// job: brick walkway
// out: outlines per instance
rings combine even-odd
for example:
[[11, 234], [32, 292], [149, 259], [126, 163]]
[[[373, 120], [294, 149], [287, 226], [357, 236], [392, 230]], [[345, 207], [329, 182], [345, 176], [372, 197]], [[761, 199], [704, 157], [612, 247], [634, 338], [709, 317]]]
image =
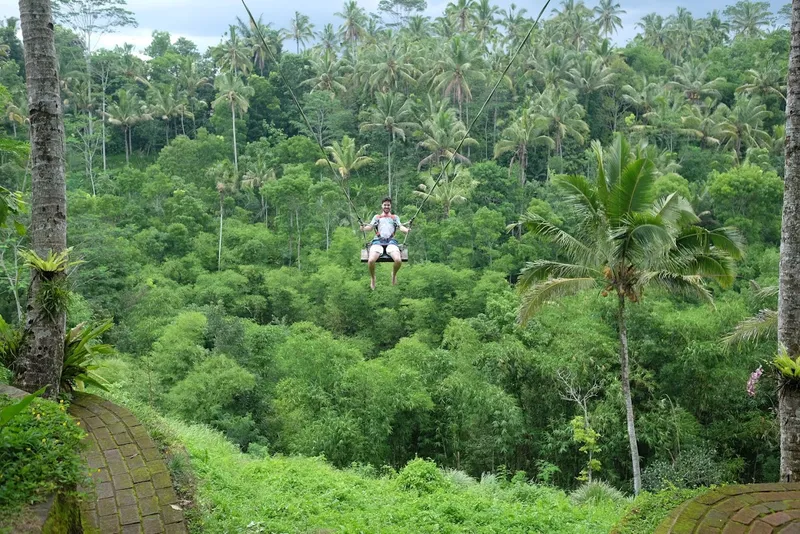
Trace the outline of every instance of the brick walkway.
[[760, 484], [726, 486], [711, 491], [687, 501], [677, 508], [655, 529], [655, 534], [800, 534], [800, 483]]
[[160, 453], [144, 428], [130, 411], [94, 395], [78, 394], [70, 408], [70, 413], [81, 421], [88, 434], [86, 438], [88, 445], [84, 455], [96, 487], [86, 489], [94, 494], [94, 498], [87, 499], [82, 505], [82, 522], [86, 532], [106, 534], [122, 533], [167, 534], [187, 533], [183, 513], [177, 505], [178, 500], [165, 463]]

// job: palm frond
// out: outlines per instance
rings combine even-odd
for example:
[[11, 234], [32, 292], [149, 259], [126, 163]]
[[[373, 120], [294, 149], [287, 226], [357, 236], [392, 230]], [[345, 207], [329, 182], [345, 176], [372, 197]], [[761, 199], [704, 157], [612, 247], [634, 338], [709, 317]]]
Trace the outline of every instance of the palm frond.
[[577, 211], [595, 216], [597, 213], [597, 204], [598, 200], [596, 190], [588, 181], [585, 177], [577, 175], [559, 175], [552, 178], [554, 185], [566, 192], [568, 201], [575, 207]]
[[562, 248], [568, 255], [571, 259], [576, 260], [580, 258], [588, 258], [591, 254], [591, 249], [577, 238], [566, 231], [551, 223], [539, 215], [531, 212], [527, 212], [521, 216], [520, 220], [517, 224], [508, 226], [511, 228], [518, 226], [545, 238]]
[[686, 270], [687, 274], [696, 275], [715, 280], [723, 287], [729, 287], [735, 280], [735, 271], [733, 262], [729, 256], [711, 253], [702, 253], [693, 255], [686, 265]]
[[648, 159], [634, 159], [622, 170], [619, 181], [609, 193], [608, 211], [610, 219], [617, 220], [629, 214], [648, 210], [653, 201], [654, 194], [653, 185], [656, 178], [655, 167], [652, 161]]
[[726, 335], [723, 340], [726, 347], [739, 346], [743, 344], [756, 343], [767, 338], [776, 338], [778, 326], [778, 315], [776, 310], [763, 309], [757, 315], [744, 319], [737, 324], [733, 331]]
[[572, 295], [595, 286], [597, 281], [593, 278], [559, 278], [548, 280], [536, 285], [523, 293], [518, 313], [518, 321], [524, 325], [530, 318], [537, 311], [546, 303], [554, 299], [569, 295]]
[[744, 239], [737, 229], [730, 227], [722, 227], [712, 230], [706, 230], [709, 239], [714, 248], [718, 249], [731, 256], [734, 260], [739, 260], [743, 258], [744, 244]]
[[698, 222], [700, 219], [695, 213], [689, 201], [677, 193], [673, 193], [654, 201], [651, 213], [661, 218], [669, 224], [673, 226], [680, 227]]
[[578, 278], [599, 277], [603, 274], [600, 271], [584, 265], [574, 264], [545, 260], [537, 260], [533, 262], [527, 262], [521, 273], [518, 283], [520, 291], [526, 291], [540, 281], [549, 278]]
[[704, 285], [702, 276], [698, 275], [683, 275], [668, 271], [653, 271], [642, 274], [642, 285], [654, 285], [663, 289], [673, 294], [698, 297], [714, 306], [712, 295]]

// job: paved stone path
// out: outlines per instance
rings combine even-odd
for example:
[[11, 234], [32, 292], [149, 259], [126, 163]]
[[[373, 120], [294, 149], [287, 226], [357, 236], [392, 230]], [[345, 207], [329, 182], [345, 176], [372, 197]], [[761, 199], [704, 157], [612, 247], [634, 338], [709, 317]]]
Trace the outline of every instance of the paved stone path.
[[85, 490], [95, 495], [83, 502], [81, 513], [83, 528], [88, 533], [114, 534], [119, 533], [170, 534], [187, 533], [183, 513], [177, 505], [178, 500], [164, 460], [146, 430], [129, 410], [94, 395], [78, 394], [70, 408], [70, 413], [81, 421], [81, 425], [86, 429], [88, 446], [83, 453], [96, 486]]
[[800, 483], [775, 483], [725, 486], [708, 492], [687, 501], [673, 511], [656, 529], [655, 534], [800, 534]]

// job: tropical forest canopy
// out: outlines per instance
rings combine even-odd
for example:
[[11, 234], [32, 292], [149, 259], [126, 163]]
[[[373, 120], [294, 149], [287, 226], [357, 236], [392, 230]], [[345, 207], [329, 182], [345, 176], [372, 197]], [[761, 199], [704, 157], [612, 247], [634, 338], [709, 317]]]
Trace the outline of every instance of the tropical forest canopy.
[[[149, 47], [96, 48], [97, 33], [135, 24], [132, 14], [108, 1], [58, 3], [56, 36], [67, 137], [69, 242], [75, 260], [68, 324], [114, 322], [104, 337], [119, 353], [102, 364], [101, 375], [128, 395], [167, 413], [221, 430], [244, 450], [323, 456], [334, 465], [402, 466], [417, 456], [472, 474], [526, 472], [529, 478], [570, 488], [592, 475], [631, 492], [633, 475], [620, 366], [619, 302], [608, 270], [609, 284], [543, 295], [525, 324], [518, 322], [521, 297], [514, 285], [529, 262], [568, 263], [579, 250], [557, 237], [586, 230], [586, 204], [575, 203], [575, 183], [586, 196], [618, 162], [636, 161], [649, 180], [643, 206], [671, 197], [681, 206], [664, 230], [678, 236], [681, 222], [716, 236], [735, 227], [746, 244], [742, 257], [728, 250], [737, 275], [714, 278], [708, 253], [700, 269], [706, 294], [688, 291], [676, 281], [623, 292], [630, 361], [630, 387], [645, 489], [736, 481], [776, 480], [779, 456], [774, 388], [765, 382], [746, 391], [749, 374], [775, 354], [774, 334], [756, 318], [737, 330], [762, 342], [723, 342], [741, 321], [777, 306], [767, 288], [777, 283], [782, 192], [785, 84], [789, 45], [786, 8], [771, 14], [768, 3], [743, 1], [698, 18], [681, 6], [672, 16], [646, 15], [636, 24], [637, 36], [627, 43], [614, 43], [626, 5], [565, 0], [547, 13], [505, 75], [500, 76], [526, 36], [537, 14], [514, 5], [502, 11], [486, 0], [453, 2], [435, 19], [420, 15], [424, 1], [382, 0], [373, 15], [349, 0], [335, 14], [341, 24], [320, 26], [301, 12], [288, 21], [235, 13], [219, 44], [204, 51], [186, 39], [155, 30]], [[27, 112], [22, 51], [15, 18], [0, 26], [0, 186], [30, 196]], [[389, 195], [403, 223], [416, 216], [408, 241], [410, 260], [391, 287], [389, 268], [378, 266], [378, 289], [371, 291], [359, 254], [366, 237], [356, 230], [357, 219], [369, 221]], [[22, 321], [28, 275], [16, 253], [28, 244], [12, 227], [0, 229], [0, 315], [11, 324]], [[307, 126], [284, 83], [284, 76], [309, 120]], [[640, 231], [634, 242], [657, 241], [657, 233]], [[86, 5], [98, 7], [99, 18], [79, 17]], [[481, 115], [477, 114], [498, 79], [501, 83]], [[600, 236], [586, 243], [604, 254]]]

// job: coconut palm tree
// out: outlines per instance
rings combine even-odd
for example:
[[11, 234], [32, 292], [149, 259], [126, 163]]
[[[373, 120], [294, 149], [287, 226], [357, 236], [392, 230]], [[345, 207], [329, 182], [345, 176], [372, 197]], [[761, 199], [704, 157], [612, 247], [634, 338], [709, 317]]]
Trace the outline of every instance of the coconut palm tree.
[[232, 73], [237, 76], [242, 75], [246, 75], [252, 70], [251, 52], [243, 41], [237, 34], [236, 27], [231, 25], [228, 32], [230, 36], [228, 41], [213, 48], [211, 51], [217, 65], [222, 71]]
[[786, 79], [786, 75], [783, 69], [779, 67], [773, 59], [769, 59], [758, 69], [748, 69], [745, 74], [749, 78], [747, 82], [736, 89], [736, 93], [745, 93], [752, 96], [765, 97], [770, 95], [774, 95], [785, 101]]
[[737, 161], [743, 156], [748, 148], [757, 147], [769, 147], [771, 143], [771, 136], [763, 128], [764, 121], [770, 117], [771, 113], [767, 110], [765, 105], [761, 104], [758, 98], [739, 97], [733, 109], [729, 109], [725, 104], [720, 104], [717, 109], [719, 134], [721, 141], [725, 143], [725, 147], [733, 150]]
[[146, 106], [141, 100], [135, 92], [124, 89], [119, 89], [116, 94], [118, 101], [110, 103], [105, 114], [109, 124], [122, 127], [126, 158], [126, 163], [129, 163], [130, 154], [132, 153], [132, 144], [131, 131], [133, 127], [140, 122], [153, 119], [151, 115], [145, 112]]
[[574, 231], [569, 232], [530, 212], [524, 215], [519, 225], [555, 243], [565, 257], [564, 261], [536, 260], [527, 264], [518, 283], [522, 298], [519, 310], [519, 320], [524, 323], [552, 299], [597, 287], [604, 294], [615, 297], [621, 368], [620, 382], [625, 406], [635, 494], [641, 491], [641, 476], [630, 380], [630, 366], [627, 331], [626, 305], [640, 301], [647, 286], [657, 286], [669, 292], [689, 294], [711, 302], [711, 295], [702, 281], [708, 277], [727, 287], [734, 281], [733, 260], [741, 257], [742, 245], [736, 233], [727, 229], [708, 231], [694, 224], [699, 221], [687, 200], [674, 193], [659, 199], [655, 198], [654, 187], [656, 178], [655, 165], [648, 158], [636, 158], [626, 139], [617, 134], [610, 148], [604, 150], [597, 141], [592, 146], [598, 173], [595, 182], [581, 176], [557, 176], [552, 181], [575, 208], [579, 220]]
[[463, 103], [472, 101], [470, 81], [475, 80], [482, 80], [486, 78], [481, 69], [481, 57], [479, 51], [468, 41], [459, 36], [455, 36], [449, 43], [449, 47], [434, 68], [437, 73], [433, 79], [434, 90], [440, 91], [445, 98], [451, 97], [457, 104], [459, 112], [459, 119], [464, 121], [463, 108]]
[[396, 200], [396, 194], [393, 196], [392, 181], [392, 149], [396, 138], [400, 137], [404, 142], [406, 138], [406, 131], [416, 127], [416, 123], [411, 120], [413, 113], [410, 102], [400, 93], [388, 93], [377, 93], [377, 102], [370, 110], [370, 118], [360, 126], [360, 131], [367, 131], [381, 129], [387, 133], [389, 140], [387, 147], [388, 187], [388, 195]]
[[401, 85], [406, 87], [414, 85], [420, 73], [412, 61], [412, 56], [407, 49], [403, 51], [394, 40], [390, 40], [384, 43], [379, 43], [375, 50], [375, 57], [376, 61], [368, 63], [368, 74], [367, 84], [373, 92], [376, 91], [385, 92], [399, 89]]
[[595, 58], [590, 54], [586, 54], [581, 57], [569, 72], [571, 78], [570, 85], [577, 91], [579, 95], [583, 95], [583, 104], [588, 114], [589, 97], [594, 93], [600, 90], [611, 86], [615, 78], [614, 72], [609, 68], [605, 66], [602, 58]]
[[[786, 109], [785, 176], [781, 233], [778, 313], [778, 344], [788, 357], [796, 360], [800, 352], [800, 329], [796, 328], [800, 321], [800, 277], [797, 272], [800, 267], [800, 167], [800, 112], [800, 36], [797, 4], [793, 2], [791, 22], [792, 31], [789, 60]], [[800, 451], [797, 446], [800, 429], [800, 388], [797, 381], [781, 375], [779, 394], [779, 415], [781, 443], [780, 478], [781, 482], [795, 482], [800, 471]]]
[[310, 60], [313, 76], [310, 78], [301, 82], [301, 85], [306, 85], [311, 86], [311, 92], [318, 91], [326, 91], [330, 92], [332, 97], [336, 94], [346, 93], [347, 89], [344, 84], [345, 80], [343, 73], [345, 69], [344, 60], [336, 58], [336, 54], [326, 50], [323, 52], [313, 54]]
[[607, 38], [612, 34], [616, 33], [617, 29], [622, 27], [622, 23], [620, 15], [627, 12], [621, 9], [620, 3], [616, 3], [612, 0], [600, 0], [599, 4], [594, 8], [594, 12], [598, 15], [595, 21], [603, 35]]
[[193, 129], [196, 135], [196, 126], [195, 117], [197, 106], [207, 106], [206, 102], [199, 99], [198, 94], [199, 90], [206, 86], [212, 85], [207, 77], [202, 76], [198, 69], [198, 63], [188, 56], [181, 61], [180, 73], [178, 77], [178, 85], [184, 92], [188, 100], [191, 112], [191, 116], [193, 123]]
[[238, 172], [230, 168], [230, 161], [223, 161], [214, 165], [207, 171], [209, 175], [216, 183], [216, 189], [219, 195], [220, 207], [219, 242], [218, 243], [218, 271], [221, 270], [221, 256], [223, 239], [224, 198], [228, 194], [233, 194], [238, 190], [237, 181]]
[[736, 36], [749, 37], [757, 37], [763, 34], [765, 29], [773, 24], [775, 20], [769, 10], [769, 4], [766, 2], [754, 2], [747, 0], [740, 0], [735, 5], [727, 7], [724, 11], [724, 15], [728, 20], [731, 29]]
[[666, 47], [668, 33], [665, 24], [664, 17], [656, 13], [651, 13], [646, 15], [635, 25], [643, 31], [643, 39], [645, 43], [655, 48], [663, 51]]
[[342, 139], [341, 143], [333, 141], [331, 145], [324, 147], [330, 159], [320, 159], [316, 161], [316, 165], [327, 165], [332, 162], [334, 168], [338, 171], [344, 185], [349, 191], [349, 178], [352, 172], [374, 162], [372, 158], [365, 155], [369, 145], [364, 145], [357, 149], [356, 147], [355, 140], [346, 135]]
[[455, 117], [455, 113], [453, 109], [442, 106], [428, 119], [423, 121], [422, 128], [424, 139], [419, 143], [420, 147], [425, 148], [428, 153], [418, 164], [418, 170], [427, 165], [431, 167], [439, 165], [443, 161], [452, 158], [457, 162], [469, 164], [471, 160], [455, 151], [463, 137], [464, 139], [462, 147], [477, 146], [478, 142], [474, 138], [464, 137], [466, 133], [466, 126]]
[[5, 110], [5, 116], [11, 124], [14, 138], [17, 138], [17, 125], [30, 124], [27, 107], [24, 105], [19, 106], [12, 101], [9, 101]]
[[148, 114], [152, 117], [157, 117], [164, 120], [165, 125], [166, 147], [169, 143], [170, 120], [179, 115], [178, 103], [170, 89], [166, 88], [151, 87], [148, 93]]
[[430, 23], [429, 18], [421, 15], [413, 15], [409, 17], [407, 25], [401, 30], [401, 33], [407, 34], [409, 39], [418, 41], [430, 37]]
[[319, 45], [324, 52], [328, 52], [335, 53], [339, 48], [339, 38], [336, 33], [332, 24], [328, 23], [323, 28], [317, 35], [319, 39]]
[[472, 19], [472, 12], [475, 6], [474, 0], [456, 0], [456, 3], [451, 2], [446, 6], [445, 11], [446, 16], [452, 21], [455, 26], [457, 31], [464, 33], [468, 28]]
[[239, 77], [229, 74], [223, 74], [215, 79], [214, 86], [218, 92], [218, 96], [212, 103], [212, 108], [215, 109], [221, 105], [228, 105], [231, 111], [232, 119], [234, 167], [238, 176], [238, 152], [236, 140], [236, 109], [240, 109], [241, 113], [247, 113], [249, 106], [248, 98], [253, 96], [254, 92], [253, 88], [245, 85]]
[[693, 103], [698, 104], [708, 97], [718, 98], [720, 94], [717, 87], [726, 81], [720, 77], [707, 82], [707, 72], [710, 64], [699, 60], [693, 59], [673, 68], [672, 74], [673, 80], [669, 85], [682, 91], [688, 100]]
[[348, 42], [355, 56], [355, 45], [365, 34], [364, 24], [365, 26], [367, 18], [363, 9], [358, 5], [356, 0], [346, 0], [341, 12], [334, 13], [335, 16], [343, 19], [343, 23], [339, 31], [345, 42]]
[[537, 116], [529, 109], [525, 109], [516, 117], [512, 117], [512, 123], [501, 132], [500, 140], [495, 144], [494, 153], [494, 159], [505, 153], [511, 152], [512, 156], [509, 165], [509, 173], [511, 172], [511, 168], [515, 162], [519, 164], [519, 184], [524, 187], [526, 180], [526, 172], [528, 161], [528, 146], [544, 145], [551, 149], [555, 147], [553, 139], [544, 133], [547, 127], [545, 117]]
[[491, 3], [491, 0], [477, 0], [473, 6], [473, 22], [474, 32], [479, 42], [484, 44], [496, 35], [496, 24], [498, 23], [497, 16], [500, 12], [499, 8]]
[[516, 45], [519, 41], [526, 33], [528, 29], [527, 24], [531, 24], [525, 15], [528, 11], [524, 8], [517, 10], [516, 4], [512, 2], [508, 10], [500, 9], [500, 23], [505, 29], [505, 38], [511, 42], [512, 46]]
[[638, 118], [649, 112], [656, 107], [658, 99], [662, 97], [664, 93], [664, 85], [662, 82], [649, 80], [644, 73], [637, 80], [636, 88], [628, 83], [622, 87], [622, 100], [632, 108], [633, 108]]
[[296, 41], [296, 53], [299, 54], [301, 44], [305, 47], [306, 42], [314, 37], [314, 25], [310, 22], [310, 18], [306, 15], [302, 14], [298, 11], [296, 11], [290, 23], [290, 28], [285, 31], [285, 35]]
[[268, 227], [268, 205], [263, 189], [265, 185], [276, 180], [276, 176], [275, 169], [269, 165], [267, 161], [261, 154], [249, 165], [247, 172], [243, 176], [240, 185], [242, 189], [249, 189], [255, 192], [259, 196], [261, 207], [260, 213], [264, 214], [265, 227]]
[[573, 138], [580, 144], [585, 143], [585, 137], [589, 132], [588, 125], [581, 119], [584, 115], [584, 108], [578, 103], [573, 95], [569, 93], [559, 96], [548, 90], [543, 93], [534, 101], [532, 109], [538, 120], [542, 119], [547, 135], [554, 140], [554, 147], [559, 156], [563, 156], [562, 149], [563, 140], [567, 137]]
[[[442, 205], [444, 219], [448, 218], [453, 205], [465, 202], [470, 194], [478, 184], [477, 180], [472, 179], [468, 169], [459, 163], [453, 167], [449, 167], [437, 184], [433, 174], [426, 175], [424, 183], [420, 184], [414, 194]], [[435, 174], [438, 178], [441, 171], [439, 168]]]

